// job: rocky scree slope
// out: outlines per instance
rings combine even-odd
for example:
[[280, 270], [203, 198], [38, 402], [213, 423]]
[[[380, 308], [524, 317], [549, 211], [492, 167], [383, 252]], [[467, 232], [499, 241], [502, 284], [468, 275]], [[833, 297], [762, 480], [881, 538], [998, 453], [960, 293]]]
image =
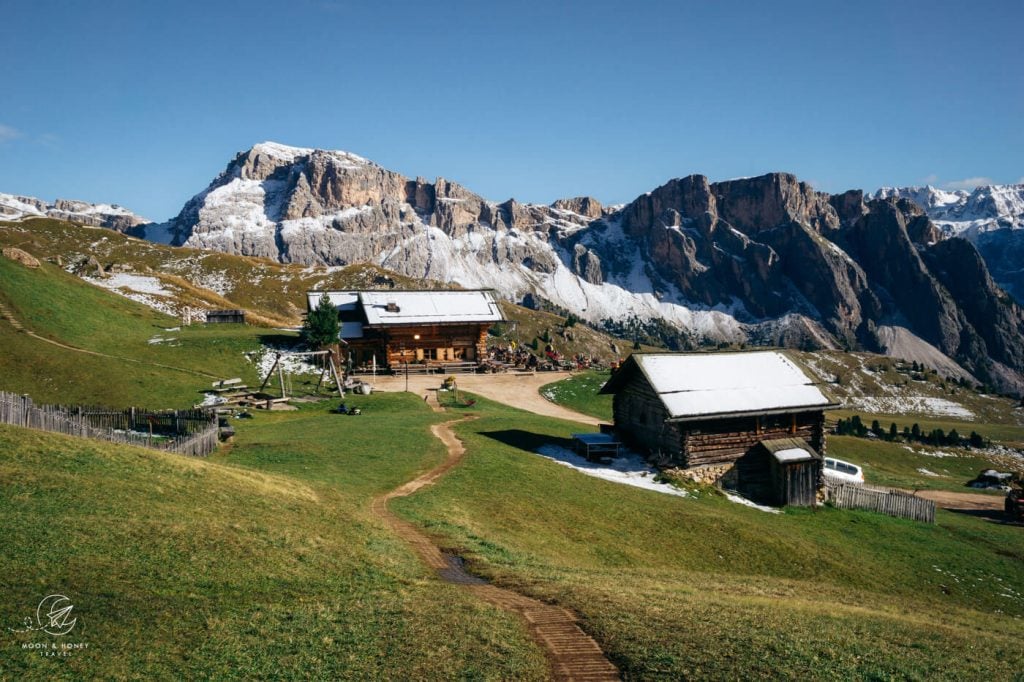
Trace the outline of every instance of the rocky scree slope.
[[410, 277], [452, 281], [468, 287], [492, 287], [512, 301], [543, 302], [619, 331], [660, 329], [673, 347], [688, 347], [707, 341], [768, 343], [807, 348], [861, 348], [884, 352], [895, 337], [903, 356], [945, 354], [981, 381], [1014, 390], [1022, 389], [1024, 321], [1020, 308], [997, 287], [972, 243], [946, 236], [919, 206], [901, 197], [866, 198], [859, 190], [828, 196], [784, 173], [716, 183], [697, 175], [672, 180], [623, 207], [609, 209], [590, 197], [562, 200], [548, 206], [490, 201], [447, 179], [410, 179], [353, 154], [262, 143], [238, 155], [206, 190], [191, 199], [176, 218], [146, 236], [165, 237], [174, 243], [296, 263], [330, 265], [372, 262]]

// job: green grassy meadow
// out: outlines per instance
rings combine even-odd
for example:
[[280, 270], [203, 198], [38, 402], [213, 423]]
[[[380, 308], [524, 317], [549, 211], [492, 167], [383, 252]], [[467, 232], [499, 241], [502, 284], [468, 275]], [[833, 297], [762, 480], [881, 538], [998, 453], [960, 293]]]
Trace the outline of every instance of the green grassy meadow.
[[466, 461], [433, 487], [395, 502], [395, 507], [471, 561], [472, 568], [498, 582], [572, 607], [629, 679], [732, 678], [741, 677], [966, 679], [982, 676], [1010, 679], [1024, 662], [1019, 636], [1024, 623], [1024, 537], [1020, 530], [941, 511], [934, 527], [861, 512], [791, 509], [775, 516], [732, 503], [708, 490], [695, 499], [682, 499], [591, 478], [531, 453], [544, 442], [562, 442], [578, 425], [524, 413], [480, 399], [474, 407], [480, 418], [457, 427], [468, 448]]
[[367, 397], [361, 418], [329, 415], [325, 403], [296, 412], [264, 414], [240, 425], [236, 444], [206, 461], [0, 426], [0, 536], [6, 538], [0, 560], [0, 624], [18, 626], [44, 595], [59, 591], [71, 597], [79, 623], [64, 640], [88, 642], [89, 648], [64, 659], [46, 658], [20, 645], [54, 638], [3, 629], [0, 679], [543, 679], [547, 662], [514, 617], [474, 600], [468, 593], [433, 578], [410, 550], [369, 513], [369, 499], [435, 465], [444, 454], [427, 429], [438, 418], [415, 397], [398, 394]]
[[567, 378], [541, 387], [541, 394], [547, 399], [578, 412], [610, 422], [612, 421], [612, 396], [597, 393], [610, 377], [609, 370], [589, 370], [578, 372]]
[[[102, 357], [55, 346], [15, 330], [10, 324], [0, 319], [0, 342], [5, 350], [0, 356], [0, 389], [30, 394], [37, 402], [80, 403], [117, 406], [136, 405], [159, 408], [187, 407], [202, 400], [202, 389], [209, 389], [213, 378], [241, 377], [250, 385], [258, 380], [255, 365], [246, 361], [244, 353], [257, 350], [263, 340], [277, 341], [294, 338], [294, 334], [244, 325], [194, 325], [180, 328], [180, 321], [145, 306], [85, 282], [46, 262], [36, 271], [0, 257], [0, 298], [23, 325], [43, 338], [113, 357]], [[160, 343], [150, 343], [155, 338], [169, 339]]]

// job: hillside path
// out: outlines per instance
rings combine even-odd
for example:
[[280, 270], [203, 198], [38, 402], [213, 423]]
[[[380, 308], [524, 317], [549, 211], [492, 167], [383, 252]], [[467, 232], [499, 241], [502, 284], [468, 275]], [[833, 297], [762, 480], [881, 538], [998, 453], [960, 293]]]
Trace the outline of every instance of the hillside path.
[[[542, 386], [571, 376], [570, 372], [539, 372], [535, 374], [510, 373], [495, 374], [472, 374], [458, 375], [456, 379], [460, 390], [468, 391], [507, 405], [537, 414], [596, 426], [602, 422], [597, 418], [574, 411], [545, 399], [539, 392]], [[424, 395], [437, 389], [445, 378], [441, 375], [409, 375], [409, 391]], [[374, 384], [377, 389], [385, 391], [405, 391], [405, 375], [388, 375], [374, 378], [363, 376], [363, 380]]]
[[951, 510], [970, 511], [1003, 511], [1004, 495], [998, 495], [938, 490], [918, 490], [911, 493], [918, 497], [934, 501], [938, 507]]
[[[480, 599], [501, 609], [515, 613], [523, 620], [531, 636], [545, 651], [549, 659], [553, 678], [557, 680], [590, 681], [620, 680], [619, 671], [604, 655], [597, 643], [579, 627], [577, 617], [570, 611], [488, 583], [466, 571], [460, 558], [445, 553], [415, 526], [392, 513], [386, 506], [391, 499], [407, 496], [435, 482], [460, 462], [466, 452], [464, 446], [451, 429], [452, 425], [475, 418], [470, 416], [431, 426], [432, 433], [447, 447], [447, 456], [441, 464], [420, 476], [373, 500], [371, 510], [413, 548], [422, 561], [445, 581], [460, 585]], [[430, 405], [436, 411], [444, 411], [436, 402]]]
[[0, 302], [0, 319], [6, 320], [15, 330], [35, 339], [70, 351], [143, 365], [151, 366], [209, 378], [217, 379], [221, 377], [198, 370], [184, 368], [127, 357], [108, 354], [74, 346], [41, 336], [23, 326], [6, 305]]

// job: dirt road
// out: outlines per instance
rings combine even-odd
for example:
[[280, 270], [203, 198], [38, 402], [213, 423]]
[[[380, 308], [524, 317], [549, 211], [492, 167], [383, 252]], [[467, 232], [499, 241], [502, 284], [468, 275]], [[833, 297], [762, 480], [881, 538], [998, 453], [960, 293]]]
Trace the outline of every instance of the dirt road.
[[934, 490], [918, 490], [914, 494], [918, 497], [934, 501], [938, 507], [951, 510], [986, 511], [1003, 511], [1004, 499], [1003, 495], [991, 495], [975, 493]]
[[[547, 400], [540, 395], [539, 390], [542, 386], [570, 376], [568, 372], [542, 372], [534, 374], [503, 373], [499, 374], [470, 374], [456, 376], [460, 390], [471, 392], [495, 401], [541, 415], [579, 422], [594, 426], [602, 423], [599, 419], [573, 411]], [[409, 390], [422, 396], [431, 393], [441, 385], [443, 377], [439, 375], [409, 375]], [[406, 380], [404, 376], [384, 376], [375, 378], [361, 377], [366, 381], [373, 383], [378, 390], [389, 391], [405, 391]]]
[[[459, 463], [466, 450], [451, 429], [452, 425], [474, 417], [467, 417], [432, 426], [432, 433], [447, 446], [448, 454], [444, 462], [430, 471], [375, 499], [371, 508], [394, 532], [411, 546], [424, 563], [446, 581], [463, 586], [477, 597], [499, 608], [518, 614], [523, 620], [531, 636], [547, 652], [554, 680], [620, 680], [617, 668], [606, 658], [597, 643], [579, 627], [577, 619], [572, 612], [493, 585], [466, 572], [460, 558], [445, 553], [416, 527], [390, 512], [386, 504], [392, 499], [409, 495], [433, 483]], [[434, 411], [444, 411], [433, 401], [429, 401]]]

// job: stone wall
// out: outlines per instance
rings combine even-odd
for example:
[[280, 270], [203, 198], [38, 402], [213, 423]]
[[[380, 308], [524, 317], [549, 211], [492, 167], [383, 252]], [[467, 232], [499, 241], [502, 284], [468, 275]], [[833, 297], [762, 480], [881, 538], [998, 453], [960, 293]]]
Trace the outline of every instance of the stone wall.
[[713, 485], [717, 487], [733, 488], [737, 485], [738, 479], [735, 463], [730, 463], [710, 465], [684, 469], [678, 468], [669, 469], [665, 472], [671, 476], [688, 479], [703, 485]]

